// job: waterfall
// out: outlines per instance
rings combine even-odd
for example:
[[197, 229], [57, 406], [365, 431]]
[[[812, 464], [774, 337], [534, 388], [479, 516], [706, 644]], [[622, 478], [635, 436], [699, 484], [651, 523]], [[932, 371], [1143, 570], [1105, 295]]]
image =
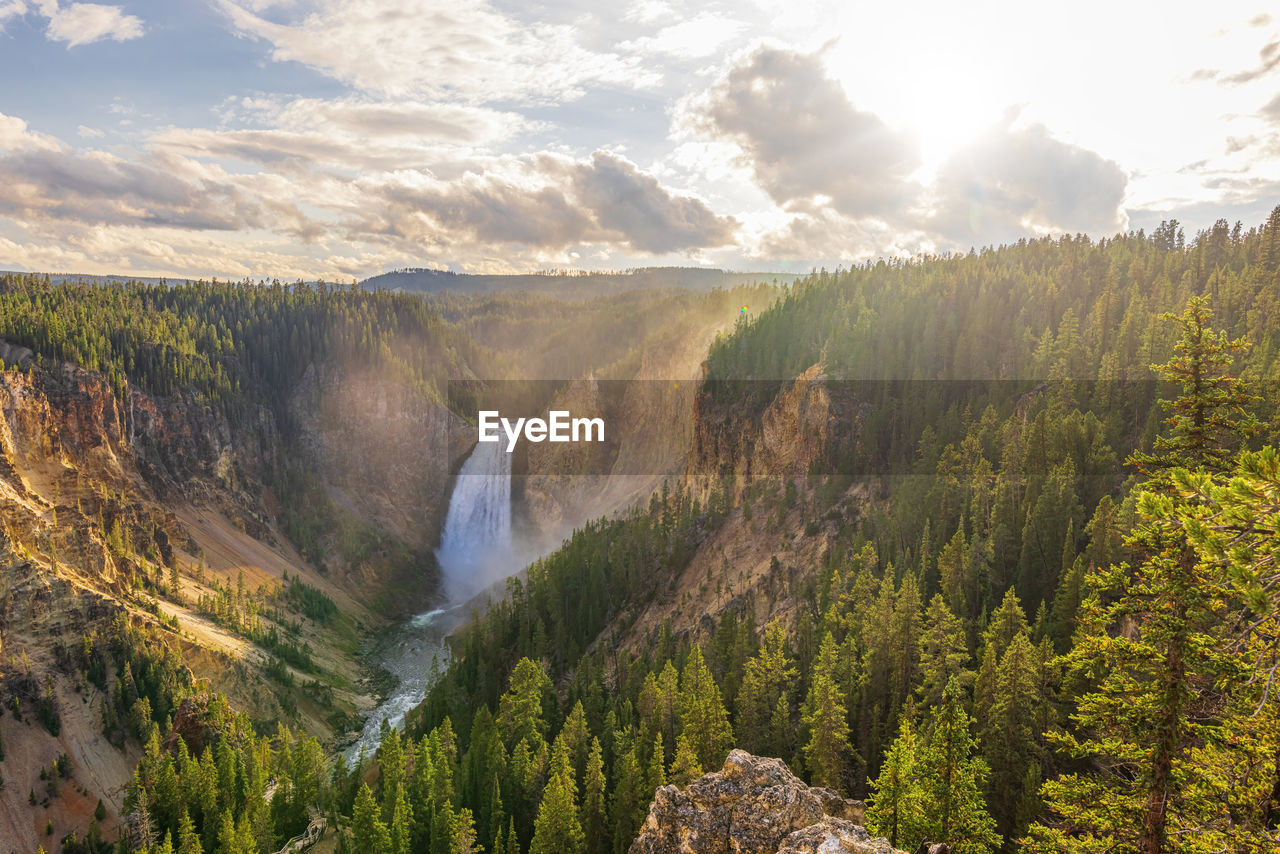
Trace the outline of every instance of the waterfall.
[[436, 554], [443, 575], [445, 594], [450, 605], [461, 604], [491, 584], [509, 575], [512, 569], [511, 508], [511, 455], [496, 443], [478, 443], [459, 471], [450, 501], [440, 544]]
[[464, 617], [450, 607], [461, 605], [493, 583], [504, 578], [517, 568], [512, 545], [511, 518], [511, 458], [498, 443], [478, 444], [458, 473], [436, 555], [442, 572], [447, 603], [439, 609], [417, 615], [377, 642], [375, 655], [382, 668], [400, 680], [394, 692], [367, 717], [361, 735], [344, 751], [349, 763], [378, 749], [383, 721], [399, 729], [408, 711], [422, 702], [429, 687], [451, 655], [445, 639]]

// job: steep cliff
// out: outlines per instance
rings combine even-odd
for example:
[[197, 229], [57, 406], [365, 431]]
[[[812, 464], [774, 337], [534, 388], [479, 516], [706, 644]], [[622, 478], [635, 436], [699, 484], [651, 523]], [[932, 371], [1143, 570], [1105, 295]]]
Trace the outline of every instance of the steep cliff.
[[796, 377], [780, 383], [754, 381], [704, 386], [695, 399], [693, 415], [696, 424], [690, 468], [691, 473], [742, 478], [778, 476], [804, 477], [817, 465], [823, 464], [835, 438], [855, 429], [858, 404], [846, 384], [831, 385], [821, 364], [815, 364]]
[[[141, 746], [130, 727], [116, 723], [117, 698], [86, 681], [82, 639], [107, 636], [121, 618], [178, 655], [181, 667], [260, 721], [279, 718], [326, 738], [351, 726], [352, 714], [375, 702], [357, 655], [361, 631], [396, 615], [381, 604], [390, 586], [405, 610], [427, 601], [436, 587], [431, 562], [404, 557], [427, 554], [447, 495], [447, 440], [457, 418], [402, 383], [337, 371], [311, 371], [289, 399], [290, 436], [266, 407], [252, 407], [235, 421], [192, 395], [155, 396], [130, 387], [121, 396], [103, 376], [69, 365], [39, 366], [17, 348], [0, 346], [10, 355], [0, 376], [0, 704], [21, 713], [1, 717], [0, 839], [4, 848], [35, 849], [50, 821], [56, 835], [84, 829], [100, 798], [106, 810], [102, 831], [111, 832]], [[333, 527], [322, 546], [332, 558], [314, 563], [299, 554], [281, 528], [273, 477], [285, 464], [312, 472], [342, 516], [356, 521]], [[279, 597], [286, 576], [337, 605], [338, 617], [312, 620]], [[354, 528], [376, 546], [348, 554], [339, 538]], [[124, 673], [112, 664], [105, 675], [107, 687]], [[53, 778], [54, 760], [66, 756]]]
[[700, 384], [689, 398], [688, 435], [681, 484], [705, 503], [723, 503], [723, 521], [700, 536], [684, 569], [665, 594], [643, 604], [624, 630], [605, 634], [638, 649], [665, 623], [676, 635], [706, 637], [725, 611], [751, 616], [758, 626], [776, 618], [791, 626], [798, 620], [804, 591], [831, 552], [842, 530], [856, 524], [875, 499], [873, 485], [869, 478], [824, 475], [839, 467], [832, 458], [833, 447], [855, 440], [866, 407], [848, 384], [831, 384], [819, 364], [790, 380], [735, 388], [732, 394]]

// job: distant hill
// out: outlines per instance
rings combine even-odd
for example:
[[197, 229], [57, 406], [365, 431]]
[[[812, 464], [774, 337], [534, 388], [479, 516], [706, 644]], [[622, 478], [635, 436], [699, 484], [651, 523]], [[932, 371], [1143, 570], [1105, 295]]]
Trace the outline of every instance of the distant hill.
[[130, 282], [135, 282], [145, 284], [177, 284], [187, 281], [182, 277], [146, 277], [123, 275], [105, 275], [70, 273], [27, 273], [16, 271], [0, 271], [0, 276], [23, 276], [34, 275], [43, 277], [47, 275], [51, 284], [58, 284], [66, 282], [74, 283], [111, 284], [124, 284]]
[[701, 291], [734, 287], [758, 282], [787, 284], [799, 277], [795, 274], [764, 272], [734, 272], [717, 269], [674, 267], [648, 267], [618, 272], [546, 273], [511, 275], [474, 275], [427, 269], [408, 269], [393, 271], [366, 279], [362, 286], [423, 293], [452, 292], [466, 294], [525, 291], [574, 298], [584, 298], [633, 290], [674, 288]]

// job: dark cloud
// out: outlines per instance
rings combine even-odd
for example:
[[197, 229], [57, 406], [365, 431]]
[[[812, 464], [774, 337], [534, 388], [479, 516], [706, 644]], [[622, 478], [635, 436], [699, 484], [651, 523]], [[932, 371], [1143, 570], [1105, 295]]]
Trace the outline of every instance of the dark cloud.
[[582, 205], [593, 212], [601, 228], [618, 235], [636, 250], [658, 254], [725, 245], [731, 242], [738, 224], [735, 219], [718, 216], [698, 199], [675, 195], [663, 188], [655, 178], [640, 171], [634, 164], [606, 153], [596, 152], [589, 163], [577, 164], [573, 171], [574, 191]]
[[470, 241], [556, 251], [581, 243], [622, 243], [639, 252], [662, 254], [730, 244], [738, 224], [736, 220], [716, 215], [701, 200], [674, 194], [628, 160], [599, 151], [587, 162], [545, 155], [524, 162], [527, 173], [516, 178], [472, 173], [459, 180], [427, 186], [387, 185], [370, 188], [386, 205], [377, 218], [364, 218], [350, 226], [354, 237], [366, 232], [446, 244]]
[[915, 194], [906, 177], [919, 165], [918, 149], [912, 137], [888, 127], [876, 114], [856, 109], [839, 83], [827, 76], [819, 55], [765, 47], [753, 52], [729, 70], [704, 96], [688, 104], [688, 122], [701, 133], [739, 144], [761, 187], [779, 204], [805, 208], [813, 196], [830, 196], [833, 207], [850, 216], [884, 216], [900, 211]]
[[1123, 207], [1127, 178], [1118, 165], [1094, 152], [1057, 140], [1040, 124], [1016, 130], [1006, 123], [993, 127], [949, 158], [940, 168], [935, 188], [935, 207], [928, 226], [942, 237], [961, 246], [1012, 241], [1026, 235], [1028, 231], [1112, 233], [1125, 227]]

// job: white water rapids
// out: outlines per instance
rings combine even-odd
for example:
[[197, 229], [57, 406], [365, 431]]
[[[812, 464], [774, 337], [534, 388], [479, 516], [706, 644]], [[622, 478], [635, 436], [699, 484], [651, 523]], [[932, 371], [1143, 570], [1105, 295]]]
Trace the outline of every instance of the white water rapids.
[[379, 743], [383, 720], [393, 727], [401, 727], [407, 713], [423, 700], [432, 681], [450, 657], [444, 639], [465, 615], [455, 613], [487, 587], [519, 569], [512, 548], [511, 517], [511, 456], [497, 443], [479, 443], [458, 472], [436, 556], [441, 570], [446, 606], [416, 616], [384, 637], [374, 653], [378, 664], [397, 678], [399, 684], [390, 696], [370, 714], [358, 739], [343, 752], [350, 762], [362, 753], [371, 754]]

